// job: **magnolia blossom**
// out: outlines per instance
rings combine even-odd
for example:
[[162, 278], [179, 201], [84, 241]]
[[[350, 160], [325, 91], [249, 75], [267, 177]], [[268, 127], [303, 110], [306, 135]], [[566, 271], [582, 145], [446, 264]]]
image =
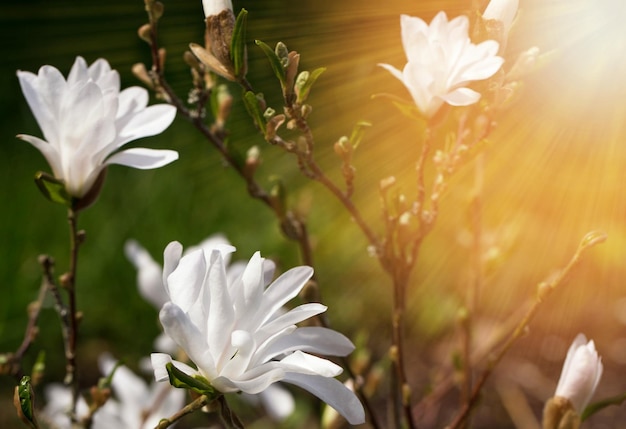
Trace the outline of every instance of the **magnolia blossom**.
[[467, 16], [460, 16], [448, 21], [446, 13], [442, 11], [437, 14], [429, 25], [421, 18], [401, 15], [401, 28], [402, 42], [407, 59], [407, 63], [402, 71], [388, 64], [379, 64], [404, 84], [409, 91], [419, 111], [429, 119], [440, 109], [444, 102], [454, 106], [463, 106], [470, 105], [478, 101], [481, 95], [477, 92], [466, 87], [471, 81], [484, 80], [494, 75], [505, 61], [497, 55], [499, 45], [496, 41], [488, 40], [476, 45], [471, 42], [468, 34], [469, 22]]
[[336, 409], [352, 424], [364, 423], [364, 410], [355, 395], [334, 377], [342, 372], [341, 367], [316, 355], [348, 355], [355, 347], [346, 337], [335, 331], [320, 327], [297, 327], [296, 324], [325, 311], [326, 307], [318, 303], [303, 304], [285, 313], [280, 308], [299, 293], [313, 273], [312, 268], [304, 266], [291, 269], [267, 286], [267, 262], [256, 252], [240, 276], [234, 279], [227, 279], [223, 253], [216, 249], [207, 254], [202, 248], [183, 256], [182, 247], [177, 241], [168, 245], [164, 253], [163, 279], [170, 300], [161, 309], [159, 317], [165, 331], [186, 353], [197, 368], [172, 360], [169, 355], [158, 353], [151, 354], [156, 381], [168, 381], [167, 363], [189, 375], [207, 380], [213, 388], [223, 393], [240, 392], [255, 394], [263, 391], [276, 382], [281, 381], [297, 385], [309, 391]]
[[40, 151], [49, 163], [55, 177], [63, 182], [69, 196], [81, 198], [90, 191], [107, 164], [119, 164], [141, 169], [149, 169], [161, 167], [177, 159], [179, 153], [169, 150], [155, 150], [143, 148], [135, 148], [118, 151], [121, 147], [132, 140], [161, 133], [169, 126], [175, 117], [176, 109], [169, 105], [159, 105], [147, 107], [149, 95], [143, 87], [130, 87], [120, 92], [120, 78], [118, 72], [112, 69], [106, 60], [100, 59], [88, 67], [83, 57], [77, 57], [66, 80], [57, 68], [47, 65], [40, 68], [37, 75], [23, 71], [17, 72], [22, 91], [42, 131], [44, 139], [24, 134], [17, 136], [30, 143]]
[[[149, 387], [145, 381], [124, 366], [118, 366], [112, 378], [111, 387], [115, 397], [110, 399], [93, 415], [92, 429], [151, 429], [157, 426], [161, 419], [169, 417], [178, 411], [184, 406], [185, 394], [183, 390], [173, 388], [169, 385], [152, 383]], [[53, 428], [68, 428], [72, 427], [69, 413], [72, 407], [72, 397], [71, 390], [65, 386], [53, 384], [46, 388], [46, 397], [48, 401], [40, 417], [44, 421], [48, 422]], [[115, 366], [115, 360], [109, 356], [103, 355], [100, 359], [100, 368], [103, 374], [109, 375]], [[89, 407], [81, 395], [78, 400], [76, 410], [77, 418], [82, 419], [89, 415]]]
[[203, 0], [202, 4], [203, 4], [204, 13], [205, 17], [207, 17], [220, 14], [223, 10], [228, 10], [233, 11], [232, 0]]
[[483, 18], [496, 20], [501, 22], [506, 35], [510, 29], [517, 12], [519, 5], [519, 0], [491, 0], [483, 14]]
[[594, 393], [603, 372], [603, 366], [600, 358], [597, 353], [593, 340], [587, 342], [587, 338], [583, 334], [579, 334], [575, 339], [569, 349], [554, 396], [568, 399], [578, 413], [582, 412], [589, 402]]
[[[142, 297], [159, 309], [169, 300], [162, 278], [163, 269], [141, 245], [134, 240], [128, 240], [125, 245], [126, 256], [137, 269], [137, 282], [139, 291]], [[277, 384], [270, 386], [265, 390], [257, 395], [244, 394], [245, 399], [252, 404], [261, 404], [271, 418], [280, 421], [285, 419], [292, 414], [295, 407], [295, 401], [290, 392]], [[244, 271], [246, 264], [241, 262], [230, 263], [232, 247], [227, 239], [219, 234], [208, 237], [196, 246], [186, 248], [184, 254], [190, 253], [198, 249], [203, 249], [205, 255], [210, 255], [212, 250], [222, 250], [222, 254], [226, 268], [226, 278], [233, 282]], [[178, 345], [164, 332], [155, 341], [154, 347], [158, 351], [173, 354], [177, 353]], [[271, 261], [267, 260], [263, 266], [266, 271], [264, 283], [270, 283], [275, 265]]]

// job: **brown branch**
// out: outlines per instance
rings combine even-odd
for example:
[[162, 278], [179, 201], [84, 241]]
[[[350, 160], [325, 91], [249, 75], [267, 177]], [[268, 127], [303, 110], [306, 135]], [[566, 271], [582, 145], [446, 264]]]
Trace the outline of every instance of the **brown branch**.
[[511, 334], [507, 339], [496, 355], [489, 359], [481, 375], [473, 389], [470, 397], [464, 406], [451, 424], [446, 427], [446, 429], [458, 429], [466, 421], [479, 398], [481, 390], [497, 365], [518, 339], [522, 337], [539, 308], [546, 298], [558, 287], [567, 281], [572, 270], [578, 265], [583, 254], [589, 248], [606, 240], [606, 234], [595, 232], [591, 232], [586, 235], [581, 242], [577, 250], [566, 266], [554, 277], [539, 284], [535, 301], [522, 318]]
[[206, 395], [202, 395], [197, 398], [193, 401], [171, 416], [171, 417], [162, 419], [154, 429], [165, 429], [184, 417], [185, 416], [194, 412], [200, 409], [209, 403], [209, 399]]

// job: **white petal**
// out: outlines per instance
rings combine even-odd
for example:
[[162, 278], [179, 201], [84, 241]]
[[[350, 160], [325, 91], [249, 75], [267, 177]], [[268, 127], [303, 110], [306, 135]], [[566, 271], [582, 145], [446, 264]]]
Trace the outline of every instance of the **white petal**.
[[166, 289], [169, 294], [169, 286], [167, 286], [167, 279], [172, 272], [177, 268], [183, 252], [183, 247], [178, 241], [174, 241], [169, 243], [166, 247], [164, 251], [163, 279], [163, 284], [166, 285]]
[[169, 298], [162, 281], [162, 268], [138, 242], [134, 240], [128, 240], [125, 244], [124, 248], [127, 259], [137, 268], [137, 280], [139, 291], [143, 298], [150, 302], [159, 310]]
[[156, 382], [160, 382], [169, 380], [169, 376], [166, 367], [167, 363], [172, 363], [176, 368], [188, 375], [193, 376], [199, 375], [198, 371], [189, 366], [184, 363], [178, 361], [172, 360], [171, 356], [161, 353], [151, 353], [151, 361], [153, 368]]
[[379, 66], [390, 72], [393, 76], [397, 78], [398, 80], [403, 81], [403, 75], [401, 71], [390, 65], [389, 64], [379, 63], [378, 66]]
[[130, 141], [144, 137], [153, 136], [162, 133], [174, 120], [176, 113], [176, 107], [169, 105], [161, 104], [148, 107], [133, 114], [130, 118], [124, 117], [121, 121], [117, 120], [118, 126], [123, 125], [118, 131], [118, 135], [115, 147], [118, 148]]
[[569, 348], [564, 362], [559, 380], [556, 391], [559, 392], [562, 388], [566, 381], [566, 376], [572, 363], [575, 354], [577, 349], [587, 343], [587, 339], [585, 335], [580, 332], [575, 338]]
[[247, 369], [254, 353], [256, 346], [254, 339], [250, 333], [243, 331], [234, 331], [231, 336], [231, 345], [236, 350], [234, 355], [231, 359], [227, 361], [220, 373], [221, 376], [224, 376], [232, 379], [240, 377]]
[[278, 309], [297, 295], [308, 281], [313, 274], [312, 267], [302, 266], [293, 268], [283, 274], [270, 285], [268, 286], [263, 295], [263, 302], [260, 309], [261, 314], [264, 315], [264, 321], [269, 319]]
[[39, 69], [38, 75], [28, 72], [18, 71], [17, 74], [22, 91], [31, 110], [46, 140], [58, 148], [59, 143], [58, 114], [59, 116], [58, 102], [63, 96], [67, 86], [62, 74], [55, 68], [51, 66], [44, 66]]
[[352, 425], [357, 425], [365, 422], [365, 413], [362, 405], [353, 392], [351, 391], [340, 382], [333, 378], [329, 378], [312, 375], [293, 373], [287, 373], [282, 381], [296, 385], [312, 393], [337, 411]]
[[231, 333], [235, 320], [233, 305], [229, 292], [226, 277], [226, 273], [221, 254], [219, 250], [213, 250], [210, 257], [211, 263], [209, 264], [203, 300], [205, 307], [208, 303], [208, 317], [205, 322], [209, 348], [216, 362], [217, 367], [221, 368], [232, 355], [231, 350]]
[[[202, 249], [194, 252], [185, 254], [179, 261], [175, 269], [167, 278], [167, 290], [171, 301], [179, 307], [183, 312], [188, 313], [201, 296], [203, 286], [207, 271], [205, 259]], [[201, 320], [193, 320], [197, 323], [201, 323]], [[198, 317], [202, 317], [202, 314], [197, 314]]]
[[400, 19], [401, 27], [401, 37], [404, 50], [408, 61], [414, 60], [412, 53], [414, 52], [413, 47], [416, 39], [428, 33], [428, 24], [419, 17], [413, 17], [406, 15], [401, 15]]
[[267, 323], [256, 332], [255, 337], [259, 344], [263, 342], [268, 338], [281, 331], [290, 325], [294, 325], [318, 314], [320, 314], [326, 311], [327, 307], [317, 303], [308, 303], [295, 308]]
[[62, 172], [62, 167], [59, 153], [52, 145], [45, 141], [37, 137], [23, 134], [19, 134], [17, 137], [31, 144], [41, 152], [46, 159], [52, 170], [55, 177], [62, 180], [63, 179]]
[[263, 391], [258, 394], [260, 400], [268, 414], [271, 418], [277, 421], [282, 421], [289, 417], [295, 410], [295, 401], [292, 394], [286, 389], [280, 386], [278, 382], [269, 386]]
[[[123, 365], [119, 365], [115, 370], [112, 380], [112, 388], [119, 400], [126, 406], [135, 407], [141, 409], [143, 401], [149, 396], [149, 391], [146, 382], [135, 374], [128, 368]], [[99, 356], [99, 365], [104, 376], [108, 376], [116, 365], [117, 361], [107, 354]]]
[[264, 258], [260, 257], [260, 252], [257, 251], [252, 257], [246, 267], [242, 275], [242, 281], [243, 289], [240, 293], [243, 295], [245, 308], [250, 307], [261, 301], [260, 300], [264, 290], [264, 275], [263, 266]]
[[346, 356], [354, 350], [354, 346], [350, 340], [338, 332], [327, 328], [319, 327], [301, 327], [290, 333], [285, 335], [279, 336], [271, 341], [263, 348], [259, 348], [255, 357], [255, 362], [267, 361], [281, 354], [288, 353], [297, 350], [323, 355], [338, 356]]
[[491, 0], [483, 14], [483, 19], [494, 19], [502, 22], [505, 32], [508, 32], [512, 24], [518, 9], [519, 4], [519, 0]]
[[159, 150], [143, 148], [132, 148], [117, 153], [113, 155], [106, 160], [105, 164], [116, 164], [123, 165], [139, 169], [153, 169], [162, 167], [178, 159], [178, 152], [170, 150]]
[[119, 93], [119, 102], [117, 114], [117, 125], [125, 125], [128, 121], [124, 122], [121, 120], [125, 118], [129, 119], [132, 117], [132, 113], [142, 110], [148, 105], [149, 97], [148, 91], [145, 88], [134, 86], [125, 89]]
[[218, 377], [212, 380], [212, 385], [222, 392], [237, 391], [242, 391], [248, 393], [255, 394], [259, 393], [275, 382], [282, 380], [285, 375], [284, 370], [278, 366], [278, 362], [270, 362], [261, 366], [253, 368], [242, 375], [242, 379], [233, 380], [223, 377]]
[[208, 348], [207, 339], [195, 325], [191, 322], [186, 314], [176, 305], [169, 302], [164, 305], [159, 314], [159, 318], [166, 334], [172, 338], [187, 354], [191, 360], [195, 363], [199, 370], [205, 374], [210, 379], [216, 376], [215, 364], [210, 354]]
[[280, 360], [281, 367], [287, 372], [295, 372], [305, 374], [314, 374], [326, 377], [334, 377], [342, 373], [343, 369], [339, 366], [328, 360], [299, 351], [293, 353]]
[[441, 98], [449, 104], [453, 106], [463, 106], [470, 105], [478, 101], [481, 97], [479, 93], [475, 91], [468, 88], [459, 88], [447, 94], [441, 96]]
[[203, 8], [205, 16], [206, 17], [212, 16], [220, 14], [223, 10], [228, 10], [232, 11], [233, 9], [231, 0], [202, 0]]

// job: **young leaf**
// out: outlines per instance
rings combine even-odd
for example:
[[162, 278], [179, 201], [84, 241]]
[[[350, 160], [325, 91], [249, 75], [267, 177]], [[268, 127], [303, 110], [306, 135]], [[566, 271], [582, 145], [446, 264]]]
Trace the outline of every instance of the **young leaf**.
[[38, 172], [35, 176], [35, 183], [46, 198], [53, 202], [65, 205], [69, 207], [72, 205], [72, 199], [67, 192], [63, 183], [63, 182], [44, 172]]
[[296, 86], [297, 102], [300, 104], [304, 103], [308, 97], [311, 88], [318, 78], [326, 69], [322, 67], [317, 69], [310, 73], [306, 72], [301, 73], [296, 80]]
[[272, 49], [266, 44], [260, 40], [255, 40], [255, 42], [263, 51], [266, 55], [274, 72], [275, 76], [279, 79], [282, 87], [284, 87], [286, 82], [285, 70], [279, 58], [273, 49]]
[[170, 383], [173, 387], [188, 389], [196, 392], [201, 395], [205, 395], [211, 399], [215, 399], [219, 394], [210, 384], [208, 381], [199, 377], [193, 377], [176, 368], [171, 362], [166, 364], [166, 369], [168, 373]]
[[247, 58], [246, 43], [245, 39], [246, 35], [247, 15], [247, 9], [242, 9], [237, 17], [234, 28], [231, 43], [231, 59], [233, 63], [235, 77], [239, 79], [243, 79], [247, 71]]
[[262, 113], [259, 107], [259, 101], [258, 96], [251, 91], [248, 91], [244, 94], [244, 98], [243, 98], [246, 108], [264, 135], [266, 131], [266, 126], [264, 118]]
[[31, 378], [27, 376], [23, 376], [18, 386], [15, 387], [14, 404], [17, 409], [18, 415], [25, 424], [32, 428], [38, 428], [34, 413], [34, 394], [31, 385]]

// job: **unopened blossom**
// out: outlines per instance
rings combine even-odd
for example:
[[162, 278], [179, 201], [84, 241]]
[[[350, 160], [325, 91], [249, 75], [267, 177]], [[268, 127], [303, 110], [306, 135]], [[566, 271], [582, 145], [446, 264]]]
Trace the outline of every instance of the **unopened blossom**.
[[500, 68], [504, 60], [496, 55], [499, 45], [496, 41], [488, 40], [478, 44], [472, 43], [468, 35], [469, 21], [466, 16], [459, 16], [449, 21], [445, 12], [441, 11], [428, 24], [420, 18], [406, 15], [401, 15], [401, 32], [403, 47], [408, 61], [402, 71], [388, 64], [379, 64], [404, 84], [409, 91], [419, 111], [427, 118], [433, 117], [445, 102], [453, 106], [464, 106], [473, 104], [480, 99], [481, 94], [467, 87], [472, 81], [484, 80], [494, 75]]
[[[184, 406], [185, 398], [185, 392], [165, 384], [153, 383], [149, 385], [125, 366], [121, 365], [117, 367], [111, 381], [111, 386], [114, 396], [108, 399], [104, 404], [93, 416], [91, 429], [151, 429], [157, 426], [161, 419], [169, 417], [178, 411]], [[68, 428], [73, 427], [70, 418], [70, 412], [72, 408], [72, 398], [71, 389], [63, 385], [53, 384], [46, 388], [47, 403], [40, 416], [52, 428]], [[104, 355], [99, 359], [99, 364], [102, 374], [108, 376], [115, 366], [116, 362], [112, 357]], [[76, 408], [76, 414], [79, 419], [83, 419], [89, 416], [89, 408], [83, 397], [79, 396]]]
[[112, 69], [106, 60], [99, 59], [89, 66], [82, 57], [77, 57], [66, 80], [59, 70], [49, 65], [41, 67], [37, 74], [18, 70], [17, 75], [24, 95], [43, 134], [43, 138], [22, 134], [17, 136], [32, 144], [42, 153], [48, 162], [55, 178], [63, 182], [67, 193], [78, 200], [90, 191], [108, 164], [119, 164], [140, 169], [149, 169], [161, 167], [177, 159], [179, 154], [175, 151], [138, 148], [119, 150], [123, 145], [139, 138], [156, 135], [165, 130], [175, 118], [176, 107], [162, 104], [148, 107], [148, 92], [142, 87], [130, 87], [120, 92], [120, 78], [118, 72]]
[[312, 393], [337, 410], [352, 424], [364, 423], [364, 410], [355, 395], [334, 377], [342, 372], [342, 368], [318, 355], [348, 355], [355, 347], [346, 337], [335, 331], [320, 327], [298, 327], [296, 324], [325, 311], [326, 307], [318, 303], [303, 304], [287, 312], [281, 310], [284, 305], [299, 294], [314, 272], [311, 267], [296, 267], [286, 272], [266, 287], [266, 261], [256, 252], [241, 275], [231, 281], [227, 278], [223, 254], [215, 249], [207, 256], [202, 248], [183, 255], [181, 244], [174, 242], [168, 245], [164, 253], [163, 279], [170, 299], [161, 309], [159, 317], [165, 331], [186, 353], [197, 369], [172, 359], [169, 355], [158, 353], [151, 354], [156, 381], [166, 381], [169, 377], [166, 365], [171, 364], [179, 370], [195, 378], [208, 381], [213, 388], [222, 393], [239, 392], [254, 394], [264, 391], [274, 383], [281, 381], [297, 385]]
[[219, 15], [222, 11], [227, 10], [233, 11], [232, 0], [203, 0], [202, 3], [205, 17], [213, 16], [215, 15]]
[[519, 0], [491, 0], [483, 14], [484, 19], [496, 20], [501, 22], [505, 33], [508, 33], [516, 15], [519, 5]]
[[579, 334], [573, 342], [568, 351], [554, 397], [567, 398], [571, 403], [576, 411], [580, 414], [588, 404], [595, 391], [601, 377], [603, 370], [601, 359], [598, 355], [593, 340], [587, 341], [587, 339], [583, 334]]

